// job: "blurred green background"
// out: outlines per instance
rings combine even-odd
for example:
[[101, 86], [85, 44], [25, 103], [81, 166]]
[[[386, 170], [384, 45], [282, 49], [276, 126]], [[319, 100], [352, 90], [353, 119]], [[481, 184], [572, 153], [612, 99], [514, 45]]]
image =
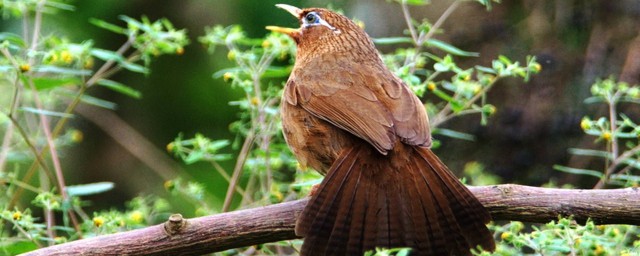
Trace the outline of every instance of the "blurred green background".
[[[45, 16], [45, 32], [66, 35], [75, 42], [92, 39], [97, 47], [115, 50], [126, 40], [123, 36], [107, 32], [89, 23], [90, 17], [121, 25], [125, 24], [117, 16], [124, 15], [136, 18], [146, 14], [152, 21], [166, 16], [177, 28], [186, 28], [192, 41], [182, 56], [164, 56], [151, 63], [151, 74], [147, 76], [122, 72], [112, 79], [134, 87], [144, 94], [139, 101], [98, 87], [88, 93], [118, 103], [115, 113], [123, 122], [101, 127], [83, 118], [76, 118], [71, 125], [84, 132], [84, 141], [62, 156], [68, 185], [102, 181], [114, 181], [117, 189], [89, 198], [98, 207], [122, 207], [122, 202], [140, 194], [164, 194], [163, 180], [177, 176], [190, 177], [204, 184], [211, 195], [211, 200], [224, 200], [227, 184], [208, 164], [185, 165], [172, 158], [164, 149], [180, 132], [188, 138], [199, 132], [213, 139], [234, 139], [228, 125], [237, 118], [238, 109], [227, 102], [243, 97], [241, 91], [212, 76], [214, 72], [232, 65], [222, 48], [211, 55], [197, 40], [207, 26], [240, 24], [250, 37], [260, 38], [266, 34], [265, 25], [297, 26], [297, 22], [287, 13], [273, 6], [277, 3], [285, 3], [301, 7], [329, 7], [343, 10], [347, 16], [363, 21], [369, 34], [374, 37], [400, 36], [406, 28], [399, 5], [382, 0], [318, 1], [191, 0], [157, 1], [141, 0], [72, 1], [77, 10], [54, 16]], [[595, 148], [594, 137], [586, 137], [579, 127], [580, 119], [588, 113], [605, 114], [604, 106], [583, 104], [595, 79], [611, 76], [635, 85], [640, 80], [640, 1], [570, 0], [563, 1], [529, 0], [495, 4], [490, 12], [474, 2], [463, 3], [444, 24], [437, 38], [463, 49], [480, 53], [480, 57], [459, 59], [460, 67], [487, 66], [500, 54], [523, 62], [526, 55], [536, 55], [543, 71], [526, 84], [518, 79], [503, 80], [490, 94], [489, 99], [499, 110], [486, 127], [480, 125], [478, 116], [458, 118], [446, 123], [444, 127], [473, 134], [477, 139], [473, 142], [440, 138], [444, 144], [435, 151], [458, 175], [466, 163], [477, 160], [508, 183], [540, 185], [552, 178], [561, 184], [569, 183], [590, 188], [596, 181], [587, 177], [565, 174], [552, 170], [554, 163], [580, 168], [603, 165], [588, 158], [571, 156], [566, 152], [569, 147]], [[433, 0], [431, 5], [411, 8], [411, 14], [417, 19], [426, 18], [435, 22], [452, 1]], [[141, 150], [156, 150], [142, 153], [156, 164], [151, 167], [117, 142], [130, 141]], [[154, 146], [148, 148], [143, 142], [116, 131], [120, 125], [129, 125]], [[0, 28], [5, 31], [17, 30], [19, 22], [4, 20]], [[619, 110], [637, 119], [639, 110], [622, 106]], [[222, 162], [224, 169], [232, 170], [234, 161]], [[116, 130], [112, 137], [104, 132], [105, 127]], [[381, 47], [382, 52], [393, 50]]]

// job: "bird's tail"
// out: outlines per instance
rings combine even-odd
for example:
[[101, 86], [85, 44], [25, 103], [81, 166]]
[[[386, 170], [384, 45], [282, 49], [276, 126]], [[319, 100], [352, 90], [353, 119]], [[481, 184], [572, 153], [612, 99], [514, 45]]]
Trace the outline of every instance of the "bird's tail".
[[412, 247], [412, 255], [470, 255], [469, 248], [474, 248], [478, 245], [487, 250], [493, 250], [495, 245], [491, 234], [485, 225], [490, 221], [489, 213], [474, 196], [448, 169], [430, 149], [398, 144], [403, 150], [395, 150], [387, 156], [382, 156], [367, 145], [358, 145], [343, 152], [333, 165], [297, 221], [295, 230], [296, 234], [305, 238], [301, 251], [301, 255], [362, 255], [366, 251], [380, 247], [385, 248]]

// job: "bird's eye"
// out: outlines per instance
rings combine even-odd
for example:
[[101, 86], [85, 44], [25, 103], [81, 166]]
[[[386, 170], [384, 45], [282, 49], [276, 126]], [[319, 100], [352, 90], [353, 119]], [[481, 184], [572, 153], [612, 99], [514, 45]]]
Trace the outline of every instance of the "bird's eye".
[[307, 24], [311, 24], [316, 23], [319, 21], [319, 18], [317, 14], [313, 12], [306, 14], [304, 18], [304, 19]]

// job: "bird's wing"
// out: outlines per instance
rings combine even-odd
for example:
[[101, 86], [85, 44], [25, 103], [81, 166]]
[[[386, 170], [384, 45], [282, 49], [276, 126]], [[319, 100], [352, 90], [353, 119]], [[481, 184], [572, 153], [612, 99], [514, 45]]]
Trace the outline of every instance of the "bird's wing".
[[417, 97], [400, 80], [385, 69], [363, 64], [346, 62], [337, 64], [335, 69], [329, 69], [320, 64], [308, 63], [304, 70], [294, 75], [293, 79], [289, 80], [285, 94], [290, 104], [298, 104], [306, 110], [318, 117], [367, 141], [383, 154], [392, 149], [398, 138], [408, 144], [422, 146], [429, 146], [431, 142], [427, 117], [423, 106]]

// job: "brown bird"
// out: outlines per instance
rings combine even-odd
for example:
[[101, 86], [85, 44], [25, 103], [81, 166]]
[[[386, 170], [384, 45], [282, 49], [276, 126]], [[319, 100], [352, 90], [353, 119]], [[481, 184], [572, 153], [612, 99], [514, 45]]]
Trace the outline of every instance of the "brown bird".
[[280, 3], [276, 6], [289, 12], [300, 20], [301, 27], [297, 29], [268, 26], [267, 29], [289, 35], [297, 43], [297, 55], [294, 67], [286, 85], [281, 105], [283, 129], [287, 143], [302, 166], [310, 166], [326, 176], [296, 222], [295, 233], [305, 238], [301, 251], [301, 255], [361, 255], [366, 251], [381, 248], [412, 247], [412, 255], [470, 255], [470, 249], [479, 246], [490, 251], [495, 248], [494, 239], [485, 224], [490, 221], [489, 213], [474, 196], [448, 169], [429, 148], [431, 141], [428, 119], [423, 104], [402, 81], [385, 67], [372, 41], [364, 31], [345, 16], [320, 8], [301, 9]]

